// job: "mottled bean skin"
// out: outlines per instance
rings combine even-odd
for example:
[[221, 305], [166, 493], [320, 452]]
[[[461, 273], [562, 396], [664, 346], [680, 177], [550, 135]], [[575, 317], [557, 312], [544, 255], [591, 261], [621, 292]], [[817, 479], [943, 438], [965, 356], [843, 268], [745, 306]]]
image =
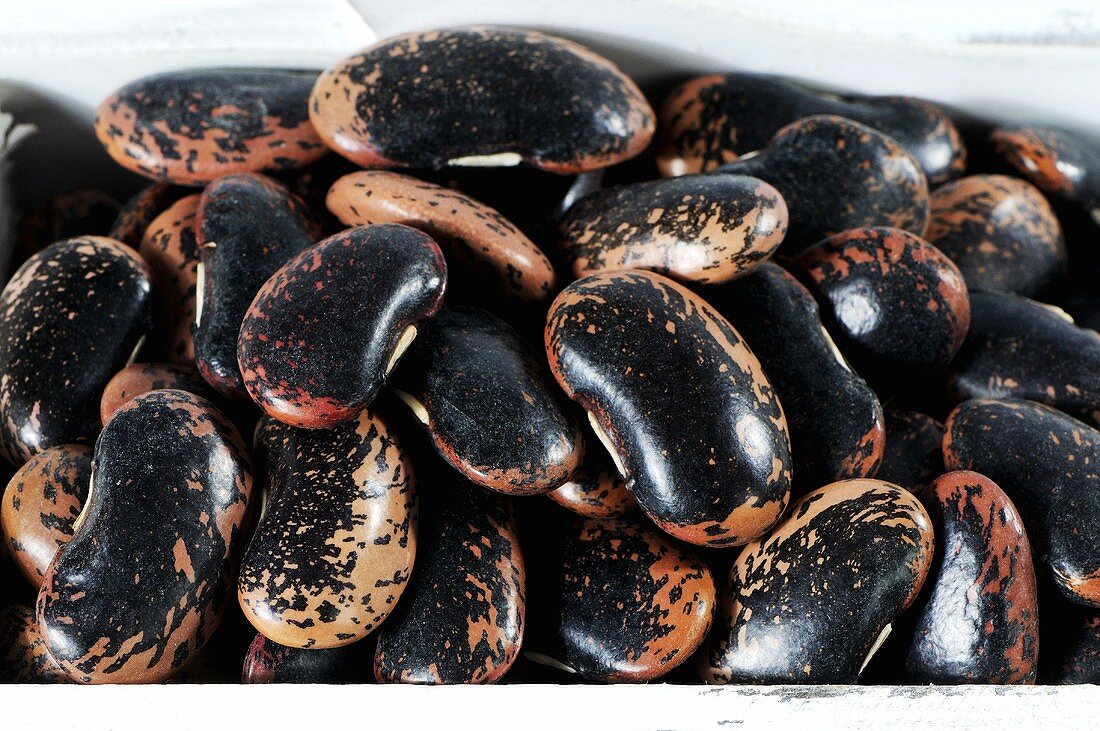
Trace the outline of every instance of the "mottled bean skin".
[[1046, 287], [1066, 270], [1067, 254], [1061, 226], [1051, 206], [1037, 189], [1025, 181], [1002, 175], [973, 175], [951, 182], [933, 191], [931, 201], [931, 216], [925, 238], [950, 258], [959, 268], [968, 286], [973, 289], [1003, 291], [1029, 296]]
[[855, 479], [826, 485], [795, 504], [784, 521], [767, 536], [748, 544], [734, 563], [707, 651], [700, 660], [702, 678], [709, 683], [854, 683], [884, 629], [917, 597], [933, 558], [933, 529], [928, 515], [915, 496], [894, 485], [877, 480]]
[[1095, 144], [1069, 133], [1057, 129], [1029, 126], [997, 128], [990, 136], [995, 150], [1019, 172], [1046, 193], [1081, 203], [1096, 217], [1100, 211], [1100, 150]]
[[1042, 404], [1014, 399], [974, 399], [962, 403], [950, 414], [943, 446], [945, 466], [952, 470], [971, 470], [983, 474], [1000, 486], [1019, 510], [1037, 557], [1065, 597], [1080, 604], [1100, 607], [1100, 556], [1095, 549], [1100, 537], [1100, 470], [1100, 432]]
[[926, 228], [929, 212], [929, 194], [927, 182], [916, 160], [892, 139], [866, 126], [836, 116], [814, 116], [797, 121], [780, 130], [760, 154], [721, 166], [715, 172], [749, 175], [766, 181], [779, 190], [786, 202], [790, 213], [788, 232], [781, 250], [793, 254], [824, 237], [857, 227], [890, 226], [922, 235]]
[[790, 499], [791, 461], [785, 416], [774, 390], [743, 338], [717, 311], [692, 292], [660, 275], [640, 271], [600, 273], [572, 283], [558, 296], [548, 313], [545, 338], [551, 369], [565, 392], [588, 411], [591, 421], [603, 431], [642, 510], [666, 532], [689, 543], [719, 547], [740, 546], [773, 526]]
[[737, 329], [757, 357], [783, 405], [790, 433], [795, 495], [802, 495], [836, 480], [876, 475], [886, 442], [882, 408], [873, 390], [855, 373], [839, 353], [820, 320], [818, 306], [806, 288], [779, 266], [766, 261], [753, 272], [703, 294]]
[[72, 538], [75, 522], [85, 501], [92, 472], [92, 449], [82, 445], [66, 445], [46, 449], [34, 456], [17, 471], [5, 488], [0, 510], [0, 525], [7, 548], [27, 580], [37, 589], [58, 550]]
[[426, 322], [393, 376], [392, 384], [422, 420], [438, 452], [449, 464], [475, 483], [511, 495], [541, 494], [559, 486], [577, 469], [585, 450], [582, 434], [567, 400], [563, 398], [534, 353], [510, 326], [489, 313], [469, 308], [444, 309]]
[[265, 636], [285, 646], [323, 650], [350, 644], [370, 634], [391, 612], [407, 585], [416, 551], [417, 503], [410, 461], [386, 422], [367, 409], [356, 418], [330, 430], [302, 430], [265, 418], [257, 428], [256, 441], [268, 474], [266, 507], [242, 561], [238, 594], [245, 616]]
[[559, 487], [547, 493], [547, 497], [557, 504], [583, 517], [598, 518], [610, 518], [624, 516], [637, 509], [637, 503], [607, 451], [598, 444], [595, 436], [587, 434], [585, 459], [569, 480]]
[[216, 394], [201, 376], [195, 368], [189, 366], [163, 363], [134, 363], [124, 368], [114, 375], [104, 388], [100, 404], [100, 417], [102, 424], [106, 425], [115, 412], [133, 398], [151, 391], [161, 389], [173, 389], [186, 391], [210, 399], [216, 398]]
[[249, 395], [268, 415], [291, 425], [312, 428], [327, 428], [348, 420], [372, 402], [407, 345], [406, 331], [414, 336], [419, 323], [436, 312], [442, 304], [447, 278], [447, 267], [440, 249], [428, 235], [404, 225], [388, 224], [353, 228], [332, 236], [287, 262], [258, 291], [240, 327], [237, 357]]
[[258, 633], [249, 646], [241, 674], [241, 683], [249, 684], [292, 683], [297, 684], [320, 683], [326, 684], [365, 683], [373, 681], [370, 649], [359, 643], [328, 649], [317, 649], [307, 650], [279, 645]]
[[968, 288], [957, 266], [933, 246], [911, 232], [890, 228], [859, 228], [832, 236], [803, 251], [794, 263], [824, 307], [828, 323], [838, 330], [842, 343], [879, 366], [924, 369], [947, 366], [961, 346], [970, 324]]
[[14, 464], [21, 464], [43, 448], [70, 443], [91, 444], [99, 431], [99, 394], [112, 375], [123, 367], [151, 326], [152, 308], [149, 270], [136, 253], [118, 242], [100, 237], [80, 237], [53, 244], [31, 258], [17, 271], [0, 295], [0, 434], [5, 457]]
[[916, 158], [931, 183], [941, 183], [962, 173], [966, 165], [966, 152], [958, 131], [943, 110], [929, 102], [911, 97], [846, 94], [842, 96], [817, 92], [783, 78], [747, 73], [726, 73], [700, 76], [681, 84], [666, 98], [659, 115], [661, 132], [656, 163], [664, 176], [706, 171], [764, 147], [779, 129], [799, 119], [812, 115], [833, 114], [862, 123], [893, 138]]
[[326, 206], [340, 221], [349, 226], [386, 223], [404, 224], [422, 230], [444, 247], [450, 271], [449, 294], [454, 297], [456, 283], [468, 298], [488, 283], [498, 295], [516, 303], [529, 304], [546, 301], [557, 288], [556, 276], [550, 260], [523, 232], [497, 211], [459, 191], [388, 171], [362, 171], [342, 177], [333, 184], [326, 199]]
[[957, 398], [1022, 398], [1046, 404], [1100, 427], [1100, 335], [1095, 330], [1079, 328], [1060, 313], [1032, 300], [1001, 293], [977, 292], [971, 296], [971, 323], [965, 343], [950, 367], [950, 385]]
[[917, 493], [931, 480], [944, 472], [942, 449], [942, 442], [945, 431], [944, 425], [931, 417], [918, 412], [909, 411], [887, 410], [885, 414], [886, 443], [881, 465], [876, 475], [879, 479], [899, 485], [912, 492]]
[[1011, 501], [995, 483], [976, 472], [956, 471], [940, 476], [923, 492], [922, 499], [930, 514], [938, 542], [930, 592], [920, 604], [916, 630], [905, 662], [909, 678], [916, 683], [940, 683], [1035, 684], [1039, 648], [1037, 588], [1030, 546], [1019, 515]]
[[141, 190], [126, 201], [120, 209], [107, 235], [112, 238], [137, 249], [142, 241], [149, 226], [164, 211], [190, 191], [186, 188], [173, 186], [162, 183], [152, 183]]
[[228, 174], [297, 168], [307, 164], [327, 152], [307, 117], [307, 100], [317, 72], [274, 69], [239, 69], [224, 68], [176, 71], [142, 78], [125, 85], [101, 103], [95, 117], [95, 133], [111, 157], [124, 168], [160, 182], [182, 185], [202, 185]]
[[196, 192], [175, 202], [150, 222], [143, 235], [138, 249], [153, 275], [153, 282], [156, 293], [156, 326], [150, 336], [146, 352], [170, 362], [195, 365], [195, 318], [198, 310], [199, 246], [194, 217], [198, 214], [201, 196]]
[[0, 684], [9, 683], [69, 683], [69, 679], [50, 655], [38, 630], [34, 612], [31, 607], [13, 605], [0, 608]]
[[673, 179], [640, 182], [596, 191], [580, 199], [566, 211], [559, 223], [560, 243], [577, 278], [601, 271], [624, 269], [646, 269], [681, 280], [704, 283], [722, 283], [751, 270], [778, 248], [786, 232], [788, 217], [787, 206], [779, 192], [769, 184], [743, 175], [688, 175]]
[[524, 631], [525, 599], [525, 568], [509, 499], [472, 485], [452, 471], [438, 469], [420, 480], [423, 509], [416, 569], [402, 602], [379, 630], [374, 662], [375, 676], [380, 683], [439, 684], [475, 684], [496, 682], [509, 670], [518, 655]]
[[633, 157], [646, 148], [654, 133], [654, 112], [637, 87], [612, 63], [576, 43], [534, 31], [487, 27], [473, 27], [413, 33], [386, 39], [338, 63], [320, 76], [310, 98], [309, 117], [327, 145], [365, 168], [394, 167], [440, 168], [467, 158], [512, 153], [531, 165], [558, 173], [575, 173], [606, 167]]
[[196, 365], [203, 376], [218, 392], [228, 397], [244, 397], [245, 388], [237, 361], [236, 343], [242, 322], [251, 302], [264, 283], [289, 260], [312, 245], [314, 239], [310, 214], [304, 203], [281, 184], [265, 176], [248, 174], [222, 177], [205, 188], [197, 211], [195, 226], [201, 259], [202, 299], [199, 303], [193, 339]]
[[715, 604], [715, 585], [707, 565], [689, 549], [684, 549], [653, 528], [631, 520], [599, 520], [574, 521], [566, 537], [552, 626], [553, 640], [548, 654], [586, 679], [605, 682], [644, 682], [658, 679], [688, 659], [702, 643], [710, 626]]
[[44, 578], [37, 602], [38, 624], [52, 656], [71, 678], [82, 683], [162, 682], [183, 667], [211, 636], [231, 595], [242, 525], [251, 487], [249, 460], [234, 427], [203, 398], [182, 391], [160, 390], [135, 398], [119, 410], [102, 432], [96, 446], [92, 485], [72, 540], [60, 550]]

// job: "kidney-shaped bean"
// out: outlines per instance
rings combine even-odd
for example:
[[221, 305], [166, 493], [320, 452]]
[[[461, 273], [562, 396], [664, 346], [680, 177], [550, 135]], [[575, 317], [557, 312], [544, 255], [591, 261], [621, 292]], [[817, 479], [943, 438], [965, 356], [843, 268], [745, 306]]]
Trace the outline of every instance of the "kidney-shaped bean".
[[310, 98], [309, 115], [326, 145], [364, 167], [409, 167], [438, 168], [448, 165], [515, 165], [521, 161], [557, 173], [575, 173], [608, 166], [639, 154], [651, 141], [655, 125], [653, 111], [635, 84], [609, 61], [573, 42], [534, 31], [487, 27], [473, 27], [412, 33], [384, 40], [323, 72]]
[[51, 655], [71, 678], [84, 683], [158, 682], [169, 678], [197, 653], [216, 628], [231, 593], [243, 521], [251, 487], [249, 460], [235, 428], [205, 399], [182, 391], [161, 390], [142, 395], [122, 407], [103, 430], [96, 446], [91, 487], [72, 540], [61, 549], [44, 577], [37, 604], [38, 623]]
[[639, 505], [660, 527], [675, 537], [698, 545], [731, 546], [743, 544], [767, 530], [779, 519], [791, 492], [791, 457], [785, 417], [776, 395], [758, 361], [737, 331], [713, 308], [689, 290], [657, 274], [642, 271], [601, 273], [579, 280], [565, 288], [552, 305], [546, 325], [545, 340], [552, 371], [567, 394], [585, 408], [594, 427], [616, 459]]
[[322, 649], [351, 644], [373, 631], [392, 611], [408, 582], [416, 549], [417, 504], [409, 461], [387, 423], [367, 409], [356, 418], [330, 430], [304, 430], [264, 418], [256, 431], [257, 448], [266, 464], [268, 482], [264, 512], [242, 560], [239, 588], [240, 603], [248, 620], [265, 636], [285, 646]]
[[99, 399], [103, 387], [134, 353], [151, 325], [152, 307], [149, 270], [133, 250], [113, 240], [100, 237], [82, 237], [55, 243], [32, 257], [14, 275], [0, 295], [0, 427], [3, 449], [8, 459], [18, 465], [43, 448], [71, 443], [92, 444], [99, 430]]

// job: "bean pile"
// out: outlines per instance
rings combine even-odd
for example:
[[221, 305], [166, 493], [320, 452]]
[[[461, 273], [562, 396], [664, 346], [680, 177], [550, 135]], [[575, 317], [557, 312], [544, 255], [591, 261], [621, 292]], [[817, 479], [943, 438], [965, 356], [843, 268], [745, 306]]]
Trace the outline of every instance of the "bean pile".
[[243, 682], [489, 683], [493, 682], [922, 683], [1100, 683], [1100, 148], [1058, 130], [991, 125], [909, 97], [838, 96], [773, 77], [731, 72], [685, 80], [657, 108], [615, 65], [578, 44], [534, 31], [473, 26], [389, 38], [323, 71], [236, 68], [181, 71], [135, 80], [105, 99], [94, 118], [97, 137], [118, 165], [152, 182], [122, 206], [100, 191], [63, 192], [23, 220], [13, 274], [0, 295], [0, 450], [11, 475], [0, 504], [0, 681], [82, 683]]

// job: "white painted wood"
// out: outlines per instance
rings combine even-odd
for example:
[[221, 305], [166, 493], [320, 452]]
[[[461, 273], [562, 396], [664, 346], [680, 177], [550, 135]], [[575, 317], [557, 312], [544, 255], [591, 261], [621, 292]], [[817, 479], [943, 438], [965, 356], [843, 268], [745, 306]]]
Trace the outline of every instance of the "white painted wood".
[[335, 729], [517, 731], [627, 730], [714, 731], [731, 728], [797, 728], [827, 731], [865, 728], [880, 731], [960, 729], [1095, 729], [1100, 710], [1100, 688], [1093, 686], [1059, 687], [842, 687], [838, 686], [710, 687], [660, 685], [626, 686], [326, 686], [50, 686], [0, 687], [0, 705], [5, 731], [96, 731], [257, 730], [330, 731]]
[[1004, 118], [1062, 126], [1100, 138], [1100, 1], [1090, 0], [728, 0], [422, 0], [402, 4], [380, 0], [351, 0], [380, 37], [425, 27], [485, 22], [534, 26], [562, 32], [588, 42], [618, 59], [629, 73], [642, 79], [666, 76], [671, 70], [706, 71], [741, 69], [790, 75], [804, 80], [863, 92], [911, 94]]
[[164, 2], [141, 0], [33, 0], [0, 0], [0, 105], [6, 96], [18, 96], [18, 88], [41, 93], [85, 117], [107, 93], [125, 82], [144, 75], [177, 68], [216, 65], [272, 65], [318, 69], [374, 41], [376, 37], [357, 11], [344, 0], [195, 0]]

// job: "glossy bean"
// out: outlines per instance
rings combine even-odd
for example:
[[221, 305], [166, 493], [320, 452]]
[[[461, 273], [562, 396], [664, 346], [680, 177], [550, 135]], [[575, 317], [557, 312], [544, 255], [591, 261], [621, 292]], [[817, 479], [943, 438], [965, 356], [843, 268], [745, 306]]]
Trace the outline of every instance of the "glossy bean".
[[633, 82], [609, 61], [574, 42], [533, 31], [488, 27], [472, 27], [411, 33], [386, 39], [336, 64], [320, 75], [309, 103], [310, 118], [327, 145], [365, 168], [513, 165], [522, 162], [557, 173], [575, 173], [608, 166], [635, 156], [650, 143], [655, 125], [653, 110]]
[[744, 544], [776, 524], [790, 496], [791, 460], [786, 420], [774, 390], [744, 339], [716, 310], [691, 291], [659, 275], [640, 271], [601, 273], [572, 283], [557, 297], [548, 314], [545, 338], [551, 369], [565, 392], [587, 410], [591, 423], [616, 461], [641, 509], [665, 531], [691, 544], [728, 547]]
[[43, 580], [37, 603], [38, 624], [51, 655], [71, 678], [82, 683], [160, 682], [178, 672], [212, 635], [229, 598], [251, 484], [249, 461], [235, 429], [205, 399], [182, 391], [160, 390], [133, 399], [115, 414], [97, 441], [91, 486], [72, 538], [58, 553]]

